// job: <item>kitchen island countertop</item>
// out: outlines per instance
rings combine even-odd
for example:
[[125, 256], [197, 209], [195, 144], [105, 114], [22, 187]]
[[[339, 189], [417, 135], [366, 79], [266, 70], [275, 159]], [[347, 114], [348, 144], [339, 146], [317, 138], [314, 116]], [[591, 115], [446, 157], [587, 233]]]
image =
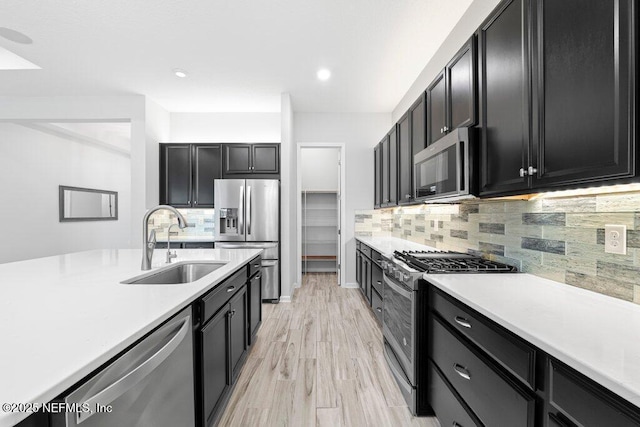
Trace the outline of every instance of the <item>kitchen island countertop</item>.
[[[0, 403], [47, 403], [78, 382], [235, 272], [242, 266], [261, 253], [260, 249], [179, 249], [174, 263], [191, 260], [218, 260], [229, 261], [225, 265], [199, 280], [187, 284], [171, 285], [127, 285], [119, 282], [145, 273], [140, 268], [142, 255], [139, 249], [120, 249], [116, 250], [95, 250], [9, 263], [0, 265], [0, 332], [2, 339], [0, 350]], [[30, 415], [29, 413], [2, 411], [0, 415], [0, 427], [11, 426]], [[156, 269], [164, 266], [164, 252], [156, 249], [151, 268]]]

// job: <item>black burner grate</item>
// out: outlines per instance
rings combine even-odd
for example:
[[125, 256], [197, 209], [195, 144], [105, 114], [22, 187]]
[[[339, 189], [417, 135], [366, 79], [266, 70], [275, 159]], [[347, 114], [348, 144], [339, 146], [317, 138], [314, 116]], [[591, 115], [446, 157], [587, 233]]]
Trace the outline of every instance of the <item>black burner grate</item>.
[[517, 268], [501, 263], [480, 258], [473, 255], [453, 252], [402, 252], [394, 251], [394, 257], [402, 261], [416, 270], [427, 273], [490, 273], [517, 272]]

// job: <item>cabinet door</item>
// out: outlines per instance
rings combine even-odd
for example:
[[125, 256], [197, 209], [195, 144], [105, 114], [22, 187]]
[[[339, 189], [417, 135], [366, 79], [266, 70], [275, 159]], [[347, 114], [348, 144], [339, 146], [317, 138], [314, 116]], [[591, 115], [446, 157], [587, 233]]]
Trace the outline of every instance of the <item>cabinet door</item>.
[[230, 359], [230, 363], [232, 379], [234, 383], [238, 375], [246, 354], [248, 341], [247, 314], [247, 290], [245, 285], [241, 290], [236, 293], [229, 303], [230, 307], [229, 325], [230, 335], [229, 351]]
[[223, 144], [224, 166], [224, 173], [229, 174], [240, 173], [245, 174], [251, 172], [251, 154], [252, 146], [249, 144]]
[[398, 201], [398, 138], [396, 127], [395, 126], [389, 135], [389, 200], [388, 205], [393, 206], [397, 205]]
[[214, 179], [218, 179], [222, 177], [221, 157], [221, 149], [220, 145], [193, 145], [193, 164], [194, 168], [193, 175], [193, 207], [214, 208]]
[[369, 259], [365, 258], [364, 257], [365, 261], [364, 273], [365, 279], [365, 285], [364, 290], [366, 298], [369, 303], [370, 306], [371, 304], [371, 288], [372, 288], [371, 284], [372, 280], [371, 267], [371, 262]]
[[[534, 111], [539, 112], [536, 133], [533, 140], [537, 147], [533, 164], [538, 166], [533, 185], [539, 187], [632, 176], [634, 169], [634, 101], [633, 90], [635, 79], [632, 49], [635, 40], [634, 27], [634, 0], [605, 1], [597, 0], [538, 0], [534, 14], [537, 32], [536, 67], [537, 98]], [[566, 21], [570, 15], [570, 26]]]
[[262, 273], [259, 272], [250, 279], [248, 291], [249, 293], [249, 332], [250, 344], [253, 344], [255, 335], [256, 334], [261, 323], [262, 315]]
[[202, 371], [202, 404], [204, 425], [210, 426], [216, 412], [220, 409], [220, 404], [231, 384], [231, 379], [229, 367], [227, 343], [229, 338], [229, 329], [227, 323], [229, 311], [227, 306], [221, 309], [199, 332], [202, 351], [201, 365]]
[[451, 130], [461, 127], [473, 126], [476, 122], [476, 66], [475, 37], [472, 36], [470, 39], [448, 64], [446, 68], [446, 75], [448, 90], [448, 106], [450, 118], [448, 122], [448, 129]]
[[399, 154], [398, 170], [399, 188], [399, 195], [398, 199], [400, 203], [410, 203], [412, 200], [412, 165], [413, 161], [411, 144], [409, 132], [409, 115], [405, 114], [400, 120], [397, 127], [398, 132]]
[[252, 148], [252, 160], [251, 169], [253, 173], [272, 173], [276, 174], [279, 173], [279, 144], [254, 144]]
[[381, 170], [382, 161], [381, 160], [381, 156], [382, 144], [378, 144], [374, 149], [374, 207], [379, 208], [381, 204], [382, 196], [382, 192], [381, 185], [382, 181]]
[[520, 177], [520, 169], [528, 165], [529, 131], [529, 72], [527, 24], [528, 0], [505, 0], [480, 27], [478, 36], [480, 120], [481, 133], [480, 152], [480, 191], [481, 195], [522, 191], [528, 188], [529, 179]]
[[170, 205], [176, 207], [190, 207], [192, 200], [192, 172], [191, 162], [192, 158], [191, 152], [192, 148], [190, 144], [161, 144], [160, 149], [160, 203]]
[[389, 164], [389, 140], [388, 136], [382, 140], [381, 145], [381, 149], [382, 153], [381, 157], [382, 165], [382, 178], [381, 183], [382, 195], [381, 206], [386, 206], [390, 203], [389, 180]]
[[411, 141], [412, 153], [411, 161], [413, 166], [413, 156], [414, 156], [425, 148], [426, 148], [427, 128], [426, 111], [426, 94], [423, 93], [417, 101], [413, 104], [409, 110], [411, 132], [410, 137]]
[[361, 271], [362, 273], [361, 259], [362, 257], [360, 251], [356, 250], [356, 281], [361, 288], [362, 284], [362, 278]]
[[446, 111], [447, 111], [446, 100], [446, 82], [444, 71], [439, 74], [426, 91], [428, 108], [427, 112], [428, 132], [427, 146], [431, 144], [445, 135], [447, 130], [446, 128], [448, 123]]

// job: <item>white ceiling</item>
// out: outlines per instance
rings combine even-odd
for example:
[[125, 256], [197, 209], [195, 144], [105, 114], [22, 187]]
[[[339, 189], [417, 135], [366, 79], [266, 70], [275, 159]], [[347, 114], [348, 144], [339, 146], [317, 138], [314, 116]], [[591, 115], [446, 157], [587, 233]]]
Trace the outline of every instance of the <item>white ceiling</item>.
[[[280, 93], [290, 92], [295, 111], [320, 112], [391, 112], [473, 0], [84, 0], [1, 0], [0, 5], [0, 25], [22, 32], [33, 40], [33, 44], [18, 44], [0, 37], [0, 45], [40, 66], [41, 70], [0, 70], [0, 95], [26, 96], [143, 94], [170, 111], [189, 112], [280, 111]], [[316, 72], [322, 66], [333, 71], [329, 82], [317, 81]], [[176, 78], [171, 71], [179, 67], [190, 73], [186, 79]]]

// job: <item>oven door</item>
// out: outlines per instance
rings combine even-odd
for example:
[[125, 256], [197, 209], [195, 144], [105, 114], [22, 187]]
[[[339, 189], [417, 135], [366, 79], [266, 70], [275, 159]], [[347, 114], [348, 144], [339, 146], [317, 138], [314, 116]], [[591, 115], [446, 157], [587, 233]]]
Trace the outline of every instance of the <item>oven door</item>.
[[383, 336], [394, 354], [387, 354], [387, 357], [391, 357], [396, 360], [410, 384], [415, 388], [415, 371], [414, 367], [415, 355], [415, 293], [410, 289], [385, 273], [384, 278], [383, 317]]

